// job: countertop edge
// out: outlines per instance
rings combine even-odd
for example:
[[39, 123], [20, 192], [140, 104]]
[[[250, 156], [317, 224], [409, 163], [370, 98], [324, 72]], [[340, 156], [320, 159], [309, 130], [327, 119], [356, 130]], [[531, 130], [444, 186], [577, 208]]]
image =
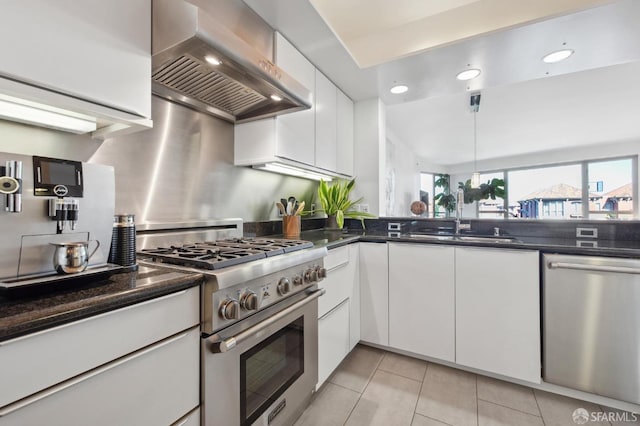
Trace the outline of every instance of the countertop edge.
[[[168, 284], [156, 283], [147, 287], [137, 288], [107, 296], [97, 297], [76, 301], [68, 304], [65, 309], [58, 312], [28, 320], [23, 320], [15, 324], [4, 324], [0, 333], [0, 343], [16, 338], [40, 331], [53, 328], [87, 318], [116, 310], [198, 286], [203, 282], [203, 274], [191, 273], [178, 278], [167, 279]], [[156, 278], [162, 280], [162, 274]]]

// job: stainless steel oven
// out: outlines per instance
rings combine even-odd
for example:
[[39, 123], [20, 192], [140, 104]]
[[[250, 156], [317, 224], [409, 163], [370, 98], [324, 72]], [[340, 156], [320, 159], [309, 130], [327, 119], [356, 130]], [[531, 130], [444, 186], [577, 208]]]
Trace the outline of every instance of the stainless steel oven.
[[230, 219], [207, 223], [147, 225], [137, 238], [139, 263], [161, 262], [163, 266], [201, 272], [205, 278], [201, 290], [202, 315], [201, 332], [201, 409], [203, 426], [234, 425], [291, 425], [305, 408], [317, 384], [318, 366], [318, 345], [317, 298], [325, 292], [318, 289], [318, 284], [326, 275], [322, 260], [327, 254], [326, 247], [318, 248], [308, 241], [242, 237], [241, 221]]
[[284, 302], [285, 306], [274, 306], [203, 340], [202, 344], [203, 392], [206, 396], [203, 425], [291, 425], [307, 405], [317, 382], [318, 348], [317, 298], [325, 292], [314, 286]]

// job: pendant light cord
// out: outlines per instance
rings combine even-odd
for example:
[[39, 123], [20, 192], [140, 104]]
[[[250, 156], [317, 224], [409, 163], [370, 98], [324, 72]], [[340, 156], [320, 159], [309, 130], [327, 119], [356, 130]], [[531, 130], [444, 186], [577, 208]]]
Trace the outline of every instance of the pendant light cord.
[[477, 112], [475, 109], [473, 113], [474, 121], [474, 172], [477, 172], [477, 123], [476, 116]]

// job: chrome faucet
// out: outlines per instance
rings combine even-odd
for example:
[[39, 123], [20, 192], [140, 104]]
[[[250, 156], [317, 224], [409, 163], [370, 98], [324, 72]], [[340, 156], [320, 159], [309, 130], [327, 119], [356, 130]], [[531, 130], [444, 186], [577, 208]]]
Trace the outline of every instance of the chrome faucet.
[[462, 211], [464, 200], [464, 189], [458, 188], [456, 195], [456, 207], [455, 230], [455, 235], [459, 235], [461, 230], [471, 230], [471, 224], [461, 224]]

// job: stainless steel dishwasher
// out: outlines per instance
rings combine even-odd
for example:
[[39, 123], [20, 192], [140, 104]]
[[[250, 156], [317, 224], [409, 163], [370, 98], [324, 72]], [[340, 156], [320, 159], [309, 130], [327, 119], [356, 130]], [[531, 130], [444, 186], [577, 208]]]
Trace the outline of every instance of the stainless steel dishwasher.
[[546, 382], [634, 403], [640, 403], [640, 260], [586, 256], [554, 255], [543, 255], [543, 378]]

